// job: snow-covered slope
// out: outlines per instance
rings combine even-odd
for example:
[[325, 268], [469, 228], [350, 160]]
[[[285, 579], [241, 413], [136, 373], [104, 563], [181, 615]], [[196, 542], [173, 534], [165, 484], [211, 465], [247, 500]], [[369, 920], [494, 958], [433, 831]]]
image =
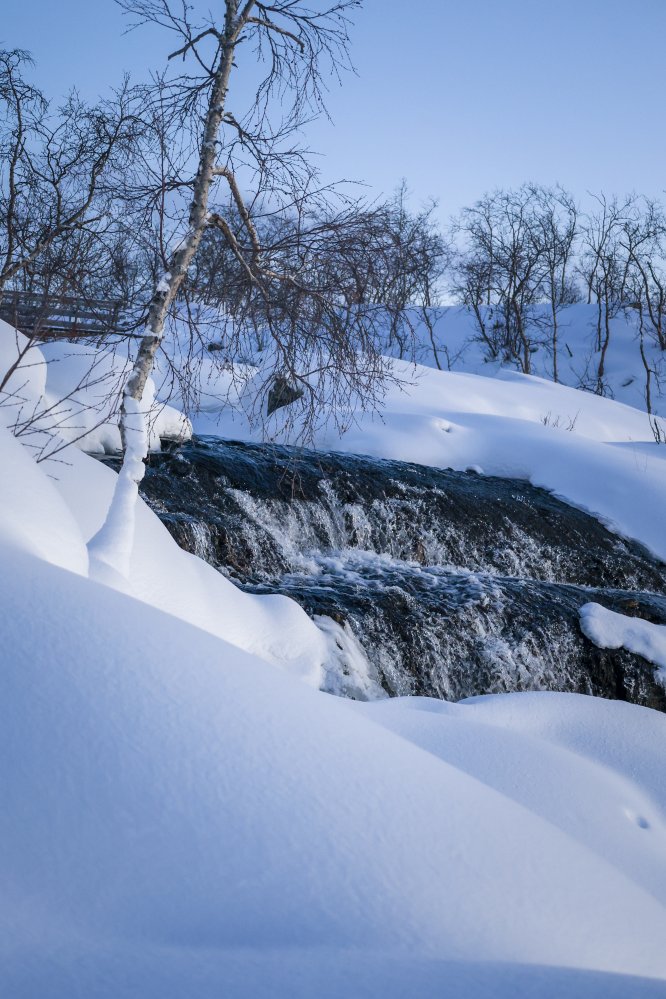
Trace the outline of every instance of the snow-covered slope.
[[[560, 309], [558, 314], [557, 363], [558, 381], [565, 385], [597, 392], [600, 388], [605, 396], [642, 410], [646, 408], [646, 369], [641, 353], [637, 311], [630, 308], [619, 312], [609, 320], [610, 337], [604, 354], [601, 379], [599, 373], [601, 357], [598, 340], [599, 307], [595, 304], [578, 303]], [[413, 310], [410, 317], [414, 336], [403, 353], [423, 365], [493, 377], [497, 371], [512, 363], [503, 358], [491, 360], [472, 311], [463, 306], [447, 306], [427, 310], [432, 334], [419, 310]], [[552, 319], [549, 305], [536, 305], [531, 310], [531, 327], [527, 330], [533, 345], [530, 355], [530, 374], [552, 380], [554, 373], [552, 342]], [[644, 339], [645, 360], [651, 369], [650, 384], [651, 401], [654, 413], [666, 416], [666, 355], [647, 335]], [[493, 307], [481, 307], [480, 312], [489, 332], [498, 317]], [[602, 343], [605, 338], [605, 316], [601, 313]], [[396, 346], [389, 346], [389, 351], [398, 356]]]

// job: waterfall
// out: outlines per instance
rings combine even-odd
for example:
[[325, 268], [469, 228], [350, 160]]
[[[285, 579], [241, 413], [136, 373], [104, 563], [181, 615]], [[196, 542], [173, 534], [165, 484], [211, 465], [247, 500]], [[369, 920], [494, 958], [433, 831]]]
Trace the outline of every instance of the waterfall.
[[330, 652], [325, 690], [361, 699], [404, 694], [425, 694], [454, 700], [479, 693], [533, 689], [570, 690], [624, 698], [666, 709], [666, 693], [648, 663], [624, 651], [600, 651], [581, 635], [577, 609], [591, 598], [615, 610], [626, 610], [666, 623], [666, 570], [644, 548], [611, 533], [592, 517], [525, 483], [364, 457], [201, 438], [152, 459], [141, 490], [179, 542], [251, 592], [288, 594], [302, 605], [326, 635]]

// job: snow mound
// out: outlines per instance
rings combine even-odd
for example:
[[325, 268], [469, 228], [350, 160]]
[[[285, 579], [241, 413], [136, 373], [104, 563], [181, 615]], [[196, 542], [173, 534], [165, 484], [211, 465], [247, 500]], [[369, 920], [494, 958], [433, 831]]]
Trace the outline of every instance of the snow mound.
[[[0, 361], [11, 373], [0, 401], [0, 460], [3, 470], [3, 517], [0, 521], [0, 537], [19, 550], [28, 551], [53, 564], [88, 576], [89, 568], [87, 544], [101, 527], [110, 504], [117, 475], [79, 449], [116, 451], [121, 441], [113, 411], [113, 391], [122, 386], [127, 359], [78, 344], [55, 342], [32, 348], [26, 338], [5, 323], [0, 324]], [[108, 573], [105, 582], [294, 673], [317, 688], [322, 682], [330, 643], [299, 606], [286, 597], [245, 595], [209, 565], [181, 550], [155, 515], [140, 498], [137, 502], [137, 524], [127, 579]], [[159, 435], [190, 433], [180, 414], [164, 406], [156, 413], [150, 384], [144, 405], [150, 413], [151, 445], [159, 448]], [[1, 425], [10, 426], [32, 413], [36, 421], [19, 436], [25, 448]], [[37, 466], [29, 453], [41, 458]]]
[[[58, 341], [31, 346], [25, 336], [0, 319], [0, 373], [11, 373], [0, 393], [0, 409], [4, 426], [20, 425], [22, 438], [38, 453], [56, 455], [66, 443], [74, 443], [83, 450], [93, 453], [115, 453], [122, 448], [118, 426], [118, 404], [129, 364], [126, 344], [113, 351], [99, 349], [91, 345]], [[150, 450], [160, 450], [160, 438], [179, 440], [190, 438], [192, 430], [190, 422], [172, 406], [156, 401], [154, 381], [148, 379], [142, 404], [147, 417]]]
[[53, 483], [33, 460], [29, 451], [4, 428], [0, 427], [0, 466], [2, 470], [2, 510], [0, 518], [0, 545], [8, 549], [28, 552], [46, 561], [79, 574], [88, 575], [88, 557], [86, 547], [74, 517]]
[[660, 668], [657, 674], [666, 685], [666, 626], [654, 624], [643, 619], [627, 616], [610, 610], [594, 602], [589, 602], [580, 609], [581, 628], [585, 635], [600, 648], [611, 649], [623, 648], [638, 655]]

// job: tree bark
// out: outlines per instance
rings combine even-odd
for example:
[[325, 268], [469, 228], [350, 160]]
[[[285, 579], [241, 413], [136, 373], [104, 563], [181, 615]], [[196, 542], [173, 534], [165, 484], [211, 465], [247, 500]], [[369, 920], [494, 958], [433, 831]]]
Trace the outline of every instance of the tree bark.
[[145, 386], [153, 368], [155, 356], [161, 342], [166, 318], [198, 249], [207, 225], [210, 190], [216, 175], [217, 142], [224, 113], [229, 80], [236, 43], [254, 5], [254, 0], [247, 1], [238, 17], [238, 0], [226, 0], [225, 29], [219, 43], [219, 58], [206, 115], [198, 166], [189, 213], [189, 230], [169, 259], [168, 268], [156, 288], [150, 304], [145, 334], [141, 341], [131, 372], [124, 387], [120, 419], [120, 430], [124, 453], [123, 462], [105, 522], [90, 542], [88, 548], [92, 563], [99, 563], [124, 577], [128, 577], [135, 530], [135, 507], [138, 488], [145, 471], [144, 461], [148, 453], [148, 437], [141, 402]]

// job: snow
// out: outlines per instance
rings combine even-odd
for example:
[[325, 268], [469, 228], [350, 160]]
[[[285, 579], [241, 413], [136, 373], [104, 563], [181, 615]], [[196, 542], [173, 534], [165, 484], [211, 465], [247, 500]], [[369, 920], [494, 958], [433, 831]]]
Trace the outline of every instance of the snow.
[[[0, 544], [3, 635], [0, 677], [0, 883], [0, 993], [18, 999], [164, 999], [236, 997], [496, 997], [657, 997], [666, 994], [666, 822], [666, 716], [635, 705], [556, 693], [499, 695], [450, 704], [419, 697], [356, 703], [319, 691], [332, 641], [354, 653], [349, 684], [368, 697], [376, 694], [366, 660], [342, 625], [325, 621], [327, 636], [288, 598], [245, 595], [209, 566], [178, 548], [160, 521], [140, 499], [126, 578], [88, 565], [87, 544], [102, 524], [117, 476], [71, 443], [72, 426], [49, 435], [62, 449], [52, 459], [34, 462], [34, 439], [17, 440], [0, 424]], [[418, 384], [389, 392], [382, 420], [365, 414], [341, 441], [322, 435], [322, 445], [532, 478], [663, 553], [664, 465], [644, 415], [621, 404], [506, 371], [490, 378], [397, 363]], [[587, 605], [581, 622], [599, 639], [663, 655], [663, 629]], [[45, 347], [9, 386], [33, 405], [47, 394], [54, 358]], [[4, 424], [13, 422], [15, 395], [0, 410]]]
[[125, 391], [123, 400], [124, 416], [125, 451], [107, 514], [101, 527], [88, 543], [88, 552], [97, 574], [101, 573], [102, 577], [110, 570], [124, 578], [129, 576], [136, 521], [136, 508], [138, 497], [138, 487], [145, 473], [144, 459], [148, 453], [148, 444], [146, 423], [141, 404]]
[[161, 294], [165, 294], [169, 292], [170, 288], [170, 283], [172, 276], [170, 272], [165, 272], [162, 276], [155, 289], [157, 293]]
[[[195, 981], [198, 995], [399, 995], [406, 978], [424, 981], [422, 995], [438, 995], [449, 981], [488, 981], [486, 962], [503, 962], [498, 995], [513, 995], [513, 978], [523, 978], [527, 994], [557, 995], [566, 968], [582, 994], [607, 995], [608, 975], [666, 978], [666, 827], [659, 782], [666, 739], [666, 719], [645, 709], [572, 696], [542, 694], [513, 697], [513, 720], [496, 697], [452, 707], [434, 702], [384, 702], [363, 708], [318, 692], [224, 642], [116, 591], [19, 552], [0, 588], [7, 619], [4, 640], [2, 758], [13, 762], [3, 775], [1, 876], [6, 884], [0, 966], [6, 995], [50, 995], [179, 996]], [[628, 731], [636, 737], [631, 781], [594, 758], [609, 734]], [[575, 752], [558, 742], [558, 726], [573, 713], [569, 728], [581, 738]], [[25, 634], [25, 594], [40, 611]], [[414, 715], [409, 731], [394, 718]], [[450, 761], [445, 747], [465, 746]], [[398, 961], [397, 985], [386, 970]], [[654, 755], [640, 754], [646, 741]]]
[[[52, 452], [58, 445], [52, 441], [54, 430], [59, 442], [72, 442], [90, 453], [115, 453], [121, 448], [117, 408], [120, 392], [129, 371], [126, 345], [114, 351], [103, 351], [86, 344], [57, 341], [30, 347], [25, 337], [0, 319], [0, 371], [5, 372], [18, 359], [20, 350], [26, 352], [0, 395], [0, 408], [3, 412], [2, 421], [6, 425], [29, 419], [32, 426], [22, 435], [36, 451]], [[148, 379], [141, 408], [147, 419], [150, 450], [160, 450], [160, 438], [184, 439], [191, 435], [191, 425], [181, 412], [168, 405], [155, 403], [155, 383]]]
[[591, 601], [580, 608], [580, 623], [584, 634], [600, 648], [611, 649], [623, 648], [640, 656], [659, 667], [656, 675], [666, 684], [666, 626], [654, 624], [648, 621], [611, 611]]
[[88, 553], [74, 516], [53, 483], [34, 462], [28, 450], [10, 435], [4, 428], [0, 428], [2, 444], [0, 451], [0, 462], [2, 469], [2, 515], [0, 519], [0, 544], [4, 550], [26, 552], [71, 572], [86, 575], [88, 570]]
[[[662, 870], [658, 855], [663, 849], [662, 833], [666, 831], [666, 790], [658, 760], [653, 754], [655, 737], [662, 727], [661, 715], [629, 705], [570, 694], [527, 693], [473, 698], [454, 704], [417, 697], [385, 700], [357, 706], [364, 714], [519, 803], [621, 869], [648, 890], [655, 888], [660, 898], [666, 893], [666, 870]], [[649, 841], [639, 833], [656, 829], [660, 831]], [[621, 756], [609, 757], [612, 747], [621, 747]], [[588, 797], [594, 787], [593, 808]]]

